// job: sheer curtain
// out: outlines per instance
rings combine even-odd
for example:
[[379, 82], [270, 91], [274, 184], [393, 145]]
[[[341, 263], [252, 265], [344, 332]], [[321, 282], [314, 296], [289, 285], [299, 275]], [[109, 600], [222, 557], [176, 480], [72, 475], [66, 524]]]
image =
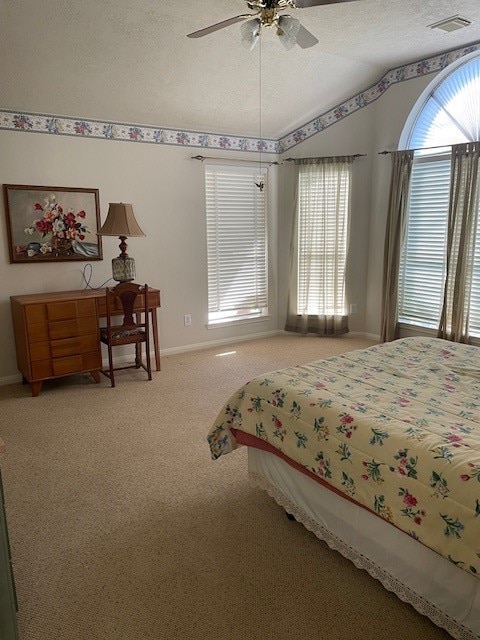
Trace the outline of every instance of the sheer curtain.
[[398, 286], [401, 250], [406, 228], [408, 199], [414, 153], [412, 150], [392, 152], [392, 168], [384, 250], [384, 257], [382, 291], [381, 339], [383, 342], [393, 340], [398, 337]]
[[480, 142], [453, 145], [452, 150], [452, 166], [447, 237], [446, 273], [443, 305], [438, 332], [439, 337], [458, 342], [469, 342], [469, 313], [478, 218], [479, 200], [478, 172], [480, 152]]
[[353, 156], [295, 159], [296, 181], [295, 204], [292, 230], [289, 298], [285, 330], [302, 333], [315, 333], [319, 335], [339, 335], [348, 332], [348, 317], [345, 312], [345, 273], [348, 239], [350, 199], [350, 179]]

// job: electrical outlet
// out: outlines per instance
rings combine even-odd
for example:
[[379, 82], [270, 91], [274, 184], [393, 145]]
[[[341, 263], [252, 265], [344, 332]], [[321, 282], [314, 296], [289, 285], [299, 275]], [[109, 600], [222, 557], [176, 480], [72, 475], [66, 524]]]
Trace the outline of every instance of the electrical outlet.
[[350, 304], [350, 314], [352, 315], [357, 313], [357, 304]]
[[192, 319], [190, 314], [186, 314], [183, 316], [184, 320], [184, 326], [191, 326], [192, 322]]

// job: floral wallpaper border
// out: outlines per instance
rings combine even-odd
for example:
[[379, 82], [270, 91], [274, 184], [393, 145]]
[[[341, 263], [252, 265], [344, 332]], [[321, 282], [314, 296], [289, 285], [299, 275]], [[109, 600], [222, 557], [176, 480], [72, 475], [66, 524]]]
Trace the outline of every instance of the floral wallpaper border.
[[261, 151], [267, 153], [280, 153], [279, 141], [273, 140], [205, 133], [173, 129], [167, 129], [151, 126], [129, 124], [37, 114], [0, 110], [0, 129], [71, 136], [77, 137], [115, 140], [179, 146], [244, 151]]
[[377, 83], [307, 123], [279, 140], [281, 153], [290, 149], [301, 142], [322, 131], [351, 114], [367, 106], [381, 97], [390, 86], [397, 83], [440, 71], [458, 59], [472, 52], [480, 50], [480, 42], [471, 45], [390, 70], [377, 82]]
[[480, 42], [390, 70], [375, 84], [300, 127], [278, 140], [264, 139], [161, 128], [152, 126], [118, 123], [5, 110], [0, 110], [0, 129], [88, 138], [115, 140], [190, 147], [239, 151], [251, 151], [277, 154], [285, 152], [303, 141], [333, 125], [349, 115], [367, 106], [379, 98], [393, 84], [440, 71], [453, 62], [470, 53], [480, 50]]

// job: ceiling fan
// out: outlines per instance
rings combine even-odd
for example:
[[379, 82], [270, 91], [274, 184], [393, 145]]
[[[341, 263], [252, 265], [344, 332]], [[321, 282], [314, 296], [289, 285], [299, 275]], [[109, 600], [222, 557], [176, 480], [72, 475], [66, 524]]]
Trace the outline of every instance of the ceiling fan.
[[199, 38], [236, 23], [241, 22], [242, 44], [251, 51], [259, 40], [261, 29], [268, 27], [274, 27], [281, 43], [288, 50], [297, 44], [304, 49], [314, 46], [320, 41], [295, 18], [289, 15], [278, 15], [287, 8], [299, 9], [351, 1], [356, 0], [246, 0], [249, 9], [256, 13], [250, 14], [244, 14], [236, 16], [189, 34], [188, 38]]

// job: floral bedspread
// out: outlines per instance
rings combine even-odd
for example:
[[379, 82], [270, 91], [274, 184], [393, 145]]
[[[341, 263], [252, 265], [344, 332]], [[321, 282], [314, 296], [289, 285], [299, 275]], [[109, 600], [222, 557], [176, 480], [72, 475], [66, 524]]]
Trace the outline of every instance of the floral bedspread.
[[431, 338], [406, 338], [295, 367], [272, 372], [251, 381], [232, 396], [221, 411], [207, 437], [214, 460], [238, 447], [230, 427], [253, 435], [268, 442], [288, 457], [468, 572], [480, 576], [480, 348]]

